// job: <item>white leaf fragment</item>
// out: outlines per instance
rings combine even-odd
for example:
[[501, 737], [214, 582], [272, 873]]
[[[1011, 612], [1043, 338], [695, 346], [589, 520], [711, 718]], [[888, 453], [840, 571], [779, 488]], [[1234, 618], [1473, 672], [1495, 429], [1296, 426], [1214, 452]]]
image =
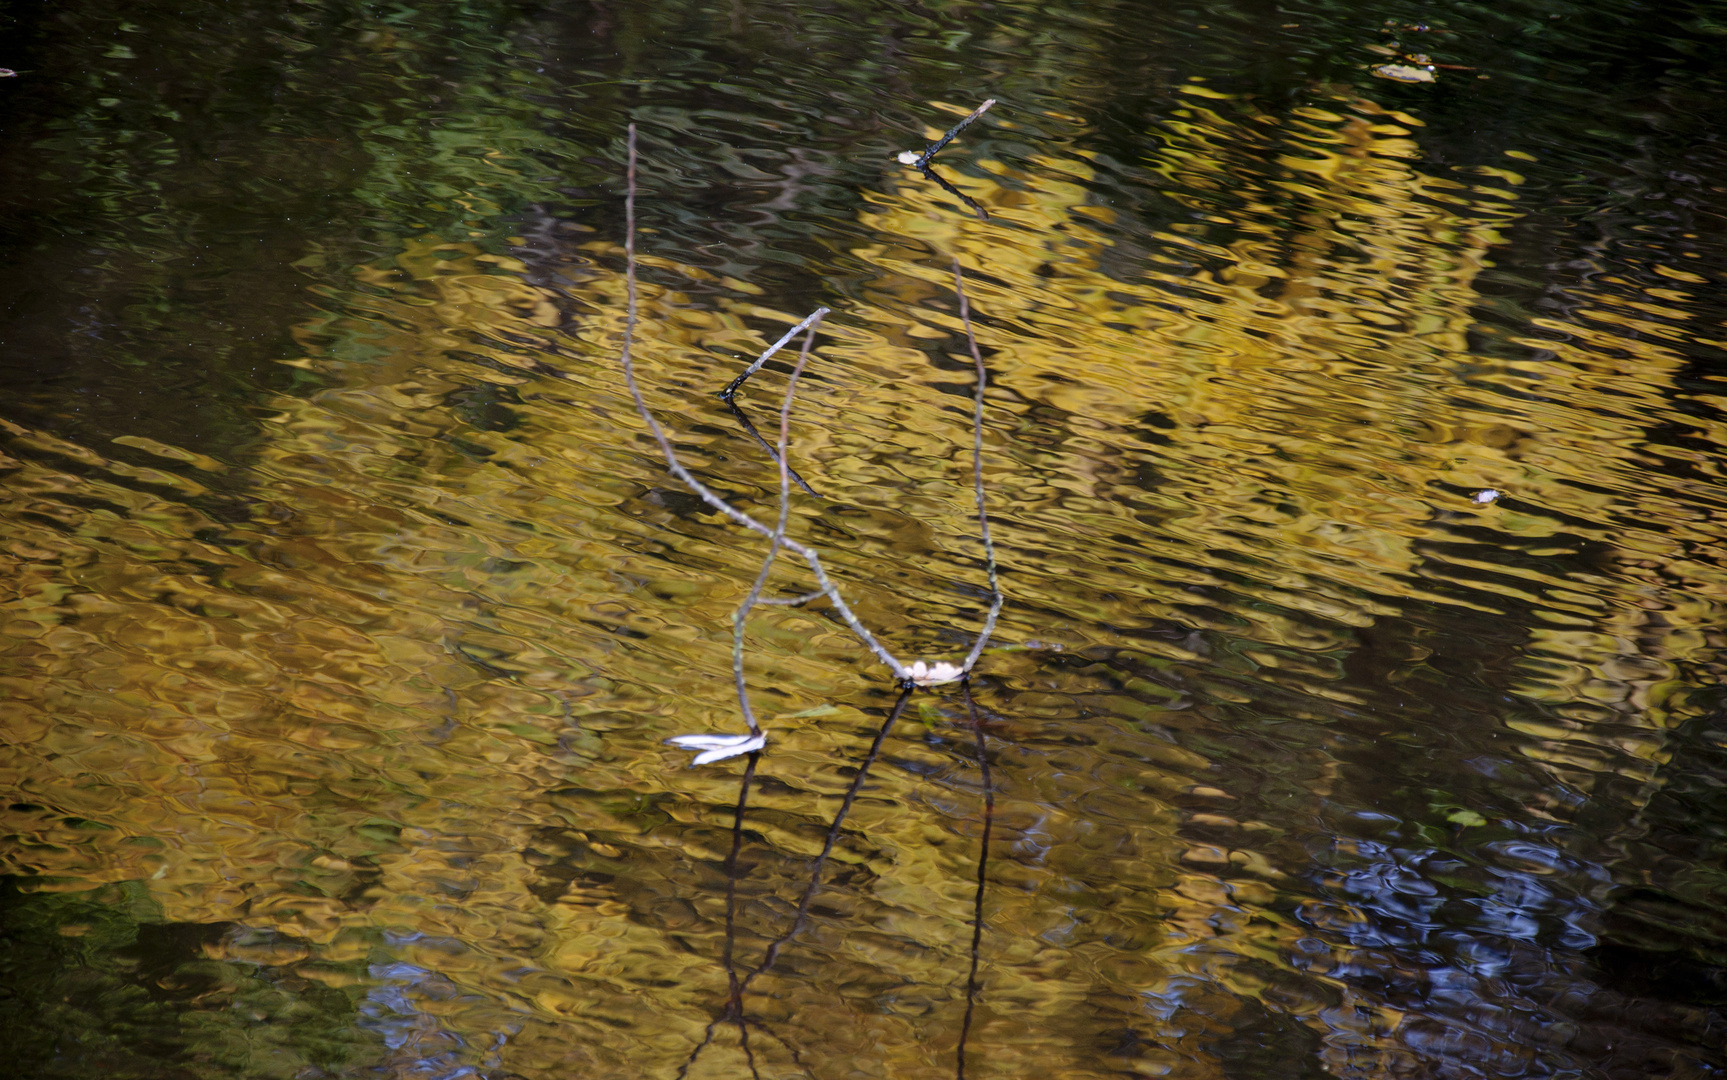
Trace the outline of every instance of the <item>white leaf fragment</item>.
[[682, 749], [703, 751], [690, 762], [693, 767], [761, 750], [765, 745], [765, 735], [712, 735], [692, 734], [671, 737], [665, 741]]
[[938, 662], [932, 665], [920, 660], [912, 664], [907, 670], [914, 684], [921, 686], [926, 686], [960, 680], [966, 672], [961, 667], [947, 662]]

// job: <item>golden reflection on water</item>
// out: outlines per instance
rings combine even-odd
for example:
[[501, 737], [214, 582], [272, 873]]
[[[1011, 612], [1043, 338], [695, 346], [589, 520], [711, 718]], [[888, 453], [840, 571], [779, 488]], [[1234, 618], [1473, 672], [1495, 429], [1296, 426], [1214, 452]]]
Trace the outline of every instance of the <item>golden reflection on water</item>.
[[[830, 319], [794, 427], [794, 464], [827, 498], [794, 507], [794, 526], [824, 549], [863, 617], [908, 657], [957, 654], [978, 624], [984, 590], [969, 510], [967, 380], [944, 254], [964, 258], [993, 379], [985, 465], [1010, 605], [985, 670], [999, 806], [974, 1064], [976, 1075], [1119, 1075], [1100, 1047], [1132, 1030], [1134, 1069], [1179, 1077], [1233, 1076], [1218, 1047], [1267, 1015], [1309, 1032], [1333, 1075], [1366, 1078], [1412, 1067], [1455, 1013], [1417, 1014], [1346, 973], [1408, 962], [1347, 942], [1362, 913], [1310, 891], [1303, 851], [1345, 769], [1325, 747], [1299, 744], [1279, 766], [1302, 794], [1274, 821], [1237, 815], [1254, 772], [1224, 765], [1227, 706], [1262, 700], [1306, 720], [1367, 703], [1346, 669], [1365, 629], [1435, 604], [1493, 623], [1515, 600], [1543, 623], [1516, 658], [1518, 694], [1538, 705], [1503, 734], [1560, 787], [1589, 794], [1615, 776], [1652, 791], [1685, 689], [1719, 652], [1716, 489], [1649, 469], [1659, 423], [1724, 434], [1672, 405], [1695, 274], [1657, 263], [1671, 289], [1597, 275], [1566, 322], [1535, 322], [1522, 360], [1471, 349], [1477, 279], [1519, 213], [1516, 172], [1494, 168], [1444, 179], [1413, 170], [1421, 121], [1341, 93], [1278, 119], [1194, 84], [1147, 159], [1202, 221], [1136, 236], [1091, 194], [1099, 164], [1051, 155], [1027, 173], [986, 161], [956, 184], [993, 214], [978, 224], [909, 172], [865, 194], [872, 242], [849, 253], [872, 272]], [[754, 569], [754, 547], [674, 487], [634, 419], [615, 363], [623, 316], [619, 238], [573, 239], [555, 274], [431, 235], [370, 266], [294, 333], [327, 389], [273, 401], [238, 523], [213, 513], [212, 484], [229, 466], [149, 439], [87, 447], [9, 425], [5, 447], [4, 788], [10, 792], [8, 868], [44, 891], [141, 881], [167, 921], [239, 926], [212, 951], [362, 994], [403, 994], [410, 1031], [378, 1054], [393, 1069], [439, 1052], [529, 1076], [674, 1074], [723, 1000], [724, 875], [736, 770], [686, 770], [666, 735], [739, 727], [729, 695], [729, 618]], [[748, 1002], [775, 1035], [756, 1044], [764, 1075], [802, 1075], [789, 1053], [879, 1076], [950, 1072], [964, 995], [980, 791], [955, 702], [937, 697], [897, 730], [850, 820], [812, 926]], [[758, 617], [751, 668], [774, 733], [751, 804], [737, 948], [750, 958], [785, 927], [824, 830], [889, 699], [845, 629], [817, 612], [781, 608]], [[798, 317], [732, 281], [726, 303], [698, 304], [686, 289], [714, 277], [654, 248], [646, 233], [642, 374], [689, 463], [750, 508], [770, 505], [776, 476], [710, 397], [745, 357]], [[1589, 574], [1494, 559], [1497, 546], [1596, 553]], [[762, 417], [780, 384], [770, 372], [743, 395]], [[722, 1039], [701, 1068], [736, 1076], [737, 1051]]]

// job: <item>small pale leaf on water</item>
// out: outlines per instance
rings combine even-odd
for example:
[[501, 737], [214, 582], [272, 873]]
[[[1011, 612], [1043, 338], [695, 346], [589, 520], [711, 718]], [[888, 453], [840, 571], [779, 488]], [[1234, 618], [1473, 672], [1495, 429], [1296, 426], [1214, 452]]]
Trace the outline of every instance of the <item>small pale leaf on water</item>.
[[690, 762], [693, 767], [761, 750], [765, 745], [765, 735], [707, 735], [694, 734], [670, 737], [665, 741], [682, 749], [703, 751]]
[[1459, 826], [1468, 827], [1482, 826], [1486, 824], [1486, 819], [1478, 813], [1465, 809], [1457, 809], [1448, 814], [1446, 820]]
[[1373, 67], [1370, 72], [1377, 77], [1408, 83], [1431, 83], [1436, 79], [1433, 72], [1423, 68], [1398, 64], [1387, 64]]

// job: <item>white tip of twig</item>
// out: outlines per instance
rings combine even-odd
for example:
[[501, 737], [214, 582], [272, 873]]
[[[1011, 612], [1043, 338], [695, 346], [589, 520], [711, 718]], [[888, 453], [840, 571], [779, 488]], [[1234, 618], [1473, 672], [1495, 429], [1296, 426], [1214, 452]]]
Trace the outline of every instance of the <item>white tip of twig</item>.
[[761, 750], [765, 745], [765, 735], [710, 735], [692, 734], [671, 737], [665, 741], [682, 749], [702, 751], [691, 762], [692, 767], [702, 765]]
[[919, 152], [910, 150], [900, 152], [897, 156], [897, 160], [902, 164], [910, 166], [915, 165], [921, 156]]
[[1501, 493], [1494, 489], [1485, 489], [1476, 493], [1471, 497], [1471, 501], [1477, 505], [1489, 505], [1497, 501], [1500, 497]]
[[920, 660], [910, 665], [907, 671], [913, 683], [919, 686], [927, 686], [959, 680], [965, 673], [963, 668], [946, 662], [938, 662], [932, 665]]

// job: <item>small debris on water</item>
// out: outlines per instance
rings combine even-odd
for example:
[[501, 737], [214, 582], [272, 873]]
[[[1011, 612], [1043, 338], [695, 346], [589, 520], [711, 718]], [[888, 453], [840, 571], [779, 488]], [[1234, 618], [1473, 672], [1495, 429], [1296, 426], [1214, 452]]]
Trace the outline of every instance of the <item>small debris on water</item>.
[[1470, 499], [1474, 504], [1483, 506], [1492, 504], [1500, 498], [1501, 494], [1497, 489], [1485, 489], [1475, 493]]
[[1434, 73], [1428, 69], [1399, 64], [1388, 64], [1375, 67], [1370, 71], [1375, 76], [1395, 81], [1410, 83], [1432, 83], [1435, 79]]
[[964, 668], [947, 662], [937, 662], [932, 665], [920, 660], [911, 665], [907, 670], [913, 683], [919, 686], [927, 686], [960, 680], [965, 674]]
[[696, 756], [691, 763], [693, 767], [761, 750], [765, 745], [765, 735], [709, 735], [693, 734], [670, 737], [665, 741], [682, 749], [704, 751]]
[[921, 156], [919, 152], [910, 150], [900, 152], [897, 156], [897, 160], [901, 163], [909, 166], [916, 164]]

